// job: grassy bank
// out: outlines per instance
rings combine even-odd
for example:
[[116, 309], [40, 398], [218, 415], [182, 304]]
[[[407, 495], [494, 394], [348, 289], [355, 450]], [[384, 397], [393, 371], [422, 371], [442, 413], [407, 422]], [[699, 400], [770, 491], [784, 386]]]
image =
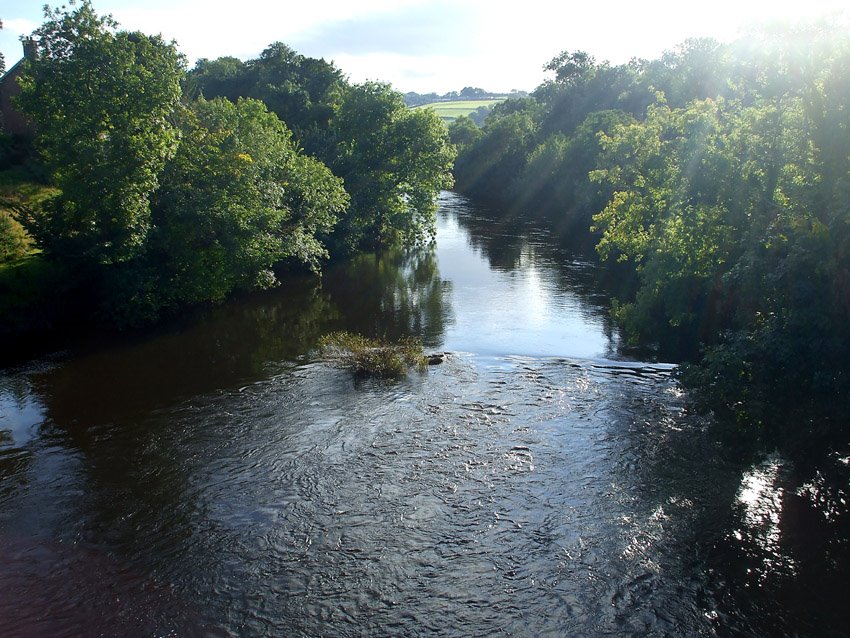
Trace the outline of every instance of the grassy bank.
[[16, 218], [16, 211], [24, 207], [37, 205], [56, 193], [56, 189], [39, 183], [26, 168], [20, 166], [0, 172], [0, 267], [13, 263], [34, 252], [33, 242]]
[[27, 168], [19, 166], [0, 172], [0, 351], [0, 363], [16, 358], [19, 354], [35, 350], [38, 343], [44, 343], [65, 331], [68, 326], [75, 323], [79, 314], [79, 296], [75, 291], [77, 287], [71, 274], [57, 264], [44, 258], [15, 217], [15, 211], [23, 207], [37, 205], [56, 193], [56, 189], [39, 182]]

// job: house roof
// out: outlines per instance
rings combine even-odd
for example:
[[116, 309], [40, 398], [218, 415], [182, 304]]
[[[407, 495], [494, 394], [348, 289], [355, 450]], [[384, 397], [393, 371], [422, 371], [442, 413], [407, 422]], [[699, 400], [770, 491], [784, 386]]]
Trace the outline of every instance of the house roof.
[[6, 71], [0, 78], [0, 85], [9, 77], [13, 77], [13, 73], [21, 67], [26, 58], [22, 58], [8, 69]]

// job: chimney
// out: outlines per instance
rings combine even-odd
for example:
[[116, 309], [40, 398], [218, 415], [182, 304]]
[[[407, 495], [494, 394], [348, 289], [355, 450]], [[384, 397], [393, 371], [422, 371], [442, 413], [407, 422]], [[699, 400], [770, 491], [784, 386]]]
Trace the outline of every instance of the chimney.
[[29, 37], [22, 40], [24, 53], [24, 58], [27, 60], [34, 61], [37, 57], [38, 51], [37, 47], [37, 43], [34, 38]]

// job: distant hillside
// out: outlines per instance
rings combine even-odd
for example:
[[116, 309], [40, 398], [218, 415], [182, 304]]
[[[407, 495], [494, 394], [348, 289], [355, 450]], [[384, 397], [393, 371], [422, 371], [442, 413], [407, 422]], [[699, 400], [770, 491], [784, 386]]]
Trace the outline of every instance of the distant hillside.
[[437, 101], [412, 107], [416, 109], [423, 108], [432, 108], [444, 122], [449, 123], [461, 116], [470, 116], [476, 124], [480, 126], [489, 114], [492, 107], [506, 99], [504, 96], [500, 98], [469, 100], [443, 101]]
[[476, 87], [466, 87], [459, 91], [452, 91], [442, 95], [435, 93], [420, 94], [415, 92], [409, 92], [404, 95], [405, 102], [408, 107], [412, 107], [441, 102], [490, 100], [512, 98], [526, 97], [529, 94], [525, 91], [512, 90], [508, 93], [492, 93]]

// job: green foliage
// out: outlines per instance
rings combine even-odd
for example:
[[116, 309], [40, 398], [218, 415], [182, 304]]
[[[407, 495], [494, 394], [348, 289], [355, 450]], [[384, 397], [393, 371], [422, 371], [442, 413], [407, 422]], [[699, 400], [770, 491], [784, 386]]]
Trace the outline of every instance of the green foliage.
[[35, 206], [55, 195], [55, 189], [32, 181], [31, 177], [23, 167], [18, 167], [0, 172], [0, 263], [16, 261], [28, 254], [33, 249], [33, 240], [17, 219], [24, 209]]
[[632, 267], [638, 278], [615, 302], [614, 313], [633, 341], [692, 363], [682, 377], [702, 407], [714, 411], [732, 430], [768, 444], [797, 445], [801, 442], [847, 442], [850, 419], [850, 112], [845, 106], [850, 89], [850, 40], [838, 28], [818, 27], [756, 33], [728, 46], [711, 40], [691, 40], [657, 60], [612, 66], [580, 52], [563, 52], [546, 66], [556, 77], [537, 88], [530, 101], [508, 100], [497, 108], [478, 137], [462, 145], [455, 169], [459, 188], [478, 198], [493, 199], [513, 212], [547, 212], [557, 227], [594, 228], [601, 257]]
[[499, 105], [485, 125], [482, 136], [464, 151], [455, 164], [455, 176], [460, 189], [482, 200], [506, 200], [510, 198], [516, 185], [516, 177], [523, 173], [530, 152], [536, 145], [537, 127], [532, 109], [518, 107], [511, 100]]
[[[603, 257], [613, 256], [634, 263], [645, 283], [632, 305], [622, 307], [620, 316], [633, 336], [643, 340], [658, 339], [671, 328], [681, 329], [691, 336], [714, 325], [713, 309], [705, 307], [706, 301], [719, 292], [721, 270], [733, 257], [733, 215], [743, 207], [750, 208], [755, 202], [744, 200], [746, 174], [742, 165], [745, 151], [730, 138], [742, 114], [724, 101], [694, 102], [686, 109], [672, 111], [663, 103], [650, 108], [645, 121], [617, 127], [613, 136], [602, 136], [605, 168], [594, 173], [594, 179], [609, 183], [614, 192], [606, 208], [594, 218], [603, 235], [597, 247]], [[759, 194], [751, 192], [748, 197], [757, 199]]]
[[586, 235], [591, 223], [592, 215], [605, 205], [611, 194], [611, 189], [604, 185], [590, 180], [588, 175], [597, 167], [602, 151], [600, 137], [618, 127], [634, 121], [632, 117], [621, 111], [598, 111], [588, 115], [571, 136], [558, 133], [548, 136], [529, 154], [527, 162], [518, 180], [522, 187], [514, 197], [523, 207], [558, 220], [560, 229], [574, 236]]
[[152, 226], [144, 254], [133, 260], [105, 271], [103, 308], [114, 324], [135, 325], [157, 318], [163, 310], [172, 311], [187, 305], [220, 302], [234, 292], [268, 288], [278, 283], [273, 269], [285, 262], [304, 264], [316, 270], [327, 252], [316, 236], [330, 231], [348, 200], [341, 183], [323, 164], [296, 151], [287, 127], [259, 101], [240, 98], [236, 104], [220, 99], [208, 101], [201, 98], [178, 114], [181, 141], [176, 154], [161, 174], [161, 186], [152, 200]]
[[234, 102], [240, 97], [250, 97], [264, 102], [268, 109], [284, 121], [307, 152], [322, 159], [327, 163], [333, 148], [333, 141], [328, 134], [330, 122], [339, 106], [346, 83], [341, 71], [325, 60], [303, 56], [281, 42], [276, 42], [267, 47], [258, 58], [244, 63], [235, 58], [225, 57], [214, 60], [200, 59], [189, 75], [188, 83], [193, 93], [199, 93], [208, 99], [223, 97]]
[[97, 16], [87, 0], [73, 10], [45, 10], [45, 23], [34, 33], [38, 42], [38, 57], [29, 63], [20, 81], [22, 89], [18, 104], [36, 125], [38, 146], [61, 193], [23, 220], [41, 247], [51, 255], [98, 263], [115, 263], [131, 259], [142, 251], [150, 225], [150, 198], [158, 185], [158, 176], [177, 146], [177, 134], [169, 119], [180, 99], [181, 58], [174, 46], [157, 37], [117, 31], [113, 20]]
[[31, 239], [23, 228], [10, 211], [0, 207], [0, 263], [21, 258], [29, 251], [31, 244]]
[[640, 82], [640, 67], [635, 64], [612, 67], [607, 62], [599, 64], [588, 54], [579, 51], [561, 53], [546, 66], [557, 78], [540, 86], [530, 98], [509, 99], [496, 106], [483, 127], [483, 134], [460, 147], [454, 173], [459, 189], [473, 197], [491, 202], [518, 213], [553, 217], [560, 228], [574, 235], [586, 232], [591, 223], [590, 215], [607, 194], [605, 189], [590, 183], [586, 175], [593, 169], [599, 152], [598, 133], [610, 130], [619, 121], [641, 113], [649, 102], [649, 92]]
[[211, 99], [222, 97], [234, 102], [240, 97], [246, 95], [250, 85], [247, 65], [236, 57], [226, 56], [213, 60], [203, 58], [198, 60], [195, 67], [187, 76], [185, 82], [185, 92], [193, 99], [200, 97]]
[[584, 51], [562, 52], [545, 65], [544, 69], [555, 72], [556, 81], [565, 84], [574, 85], [584, 81], [593, 74], [596, 68], [595, 58]]
[[459, 116], [448, 127], [450, 141], [456, 148], [458, 153], [462, 153], [476, 142], [482, 135], [481, 129], [477, 126], [471, 118], [467, 116]]
[[[332, 64], [300, 55], [282, 43], [271, 44], [258, 59], [244, 63], [233, 57], [199, 61], [191, 75], [184, 74], [182, 56], [161, 38], [121, 31], [111, 18], [97, 15], [88, 0], [55, 10], [45, 8], [45, 23], [34, 33], [39, 55], [26, 65], [19, 104], [37, 126], [37, 146], [54, 187], [27, 201], [16, 201], [15, 209], [46, 258], [65, 274], [69, 290], [82, 291], [89, 313], [118, 326], [141, 324], [187, 305], [219, 302], [231, 293], [277, 285], [277, 271], [307, 267], [317, 272], [330, 244], [341, 251], [368, 246], [415, 243], [433, 232], [436, 193], [451, 184], [450, 167], [455, 154], [444, 125], [432, 113], [407, 111], [400, 94], [379, 83], [351, 87]], [[3, 255], [18, 255], [26, 246], [27, 237], [4, 212], [0, 228]], [[320, 160], [325, 157], [340, 177]]]
[[381, 378], [398, 378], [404, 376], [412, 366], [424, 371], [427, 366], [428, 359], [423, 354], [421, 341], [413, 338], [403, 338], [392, 343], [345, 332], [337, 332], [325, 336], [320, 340], [319, 347], [321, 354], [333, 362], [354, 372], [359, 375], [371, 376]]
[[290, 127], [296, 140], [307, 152], [330, 166], [335, 174], [343, 179], [350, 197], [350, 209], [328, 241], [334, 253], [347, 253], [360, 248], [397, 243], [412, 243], [428, 237], [433, 229], [434, 200], [438, 191], [451, 185], [450, 171], [454, 153], [444, 126], [432, 112], [407, 110], [402, 95], [381, 83], [348, 84], [338, 69], [326, 61], [303, 56], [282, 43], [274, 43], [257, 58], [241, 65], [226, 57], [213, 62], [202, 60], [190, 74], [190, 85], [207, 97], [223, 96], [234, 101], [238, 96], [259, 98]]
[[162, 184], [153, 201], [153, 229], [147, 260], [152, 268], [158, 268], [164, 284], [166, 306], [222, 300], [233, 291], [267, 287], [276, 283], [272, 267], [290, 259], [317, 269], [320, 260], [328, 255], [316, 235], [329, 232], [348, 201], [341, 184], [323, 164], [296, 151], [287, 127], [258, 100], [240, 100], [235, 104], [221, 99], [210, 101], [200, 99], [181, 113], [181, 145], [161, 177]]
[[850, 123], [840, 95], [846, 96], [850, 51], [846, 40], [826, 50], [817, 38], [811, 48], [823, 56], [790, 82], [772, 79], [765, 85], [782, 88], [752, 102], [724, 99], [695, 101], [675, 110], [662, 102], [650, 108], [645, 121], [619, 127], [603, 140], [606, 161], [595, 176], [615, 188], [607, 207], [595, 217], [603, 235], [598, 248], [603, 255], [633, 262], [642, 282], [634, 297], [621, 306], [620, 317], [636, 338], [661, 340], [671, 332], [685, 343], [708, 345], [699, 367], [691, 367], [684, 377], [704, 407], [771, 444], [799, 445], [800, 441], [846, 441], [850, 401], [850, 277], [850, 204]]
[[454, 149], [449, 142], [447, 129], [435, 114], [428, 110], [408, 110], [404, 104], [402, 96], [387, 84], [367, 83], [349, 87], [332, 127], [334, 138], [338, 140], [336, 155], [329, 161], [334, 173], [343, 178], [352, 203], [350, 212], [342, 221], [336, 241], [339, 246], [340, 240], [349, 248], [411, 243], [433, 236], [435, 219], [435, 197], [438, 191], [452, 185], [450, 170], [454, 157]]
[[342, 72], [331, 63], [299, 54], [283, 43], [276, 42], [263, 51], [260, 58], [249, 63], [251, 85], [246, 96], [261, 100], [289, 126], [308, 153], [316, 155], [329, 164], [327, 153], [329, 142], [327, 132], [330, 122], [338, 107], [345, 84]]

